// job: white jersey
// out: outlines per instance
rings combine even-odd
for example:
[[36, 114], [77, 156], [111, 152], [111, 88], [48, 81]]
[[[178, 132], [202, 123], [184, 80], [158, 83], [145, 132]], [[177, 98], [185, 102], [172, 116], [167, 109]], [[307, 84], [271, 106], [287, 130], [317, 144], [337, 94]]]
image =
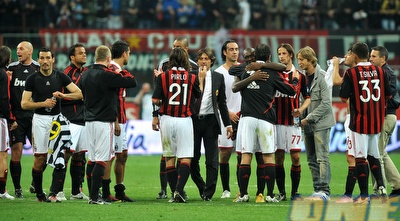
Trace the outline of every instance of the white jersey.
[[239, 93], [233, 93], [232, 90], [232, 86], [234, 82], [234, 76], [230, 75], [229, 74], [228, 70], [223, 67], [223, 64], [216, 69], [215, 68], [215, 72], [217, 72], [223, 75], [225, 77], [224, 78], [226, 89], [225, 89], [227, 105], [229, 111], [234, 112], [236, 113], [240, 111], [241, 103], [241, 94]]

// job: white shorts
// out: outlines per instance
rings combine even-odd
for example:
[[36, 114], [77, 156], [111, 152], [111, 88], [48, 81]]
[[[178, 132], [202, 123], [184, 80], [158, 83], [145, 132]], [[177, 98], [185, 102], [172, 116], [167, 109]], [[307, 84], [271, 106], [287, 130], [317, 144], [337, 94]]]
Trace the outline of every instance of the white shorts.
[[113, 140], [114, 136], [114, 122], [108, 122], [92, 121], [90, 122], [85, 122], [86, 132], [86, 142], [88, 145], [88, 159], [93, 162], [100, 161], [110, 161], [114, 153], [114, 144]]
[[7, 120], [4, 118], [0, 118], [0, 152], [6, 152], [10, 148], [9, 143], [9, 138], [8, 127]]
[[285, 152], [294, 151], [301, 151], [301, 142], [302, 138], [301, 127], [290, 125], [275, 125], [276, 131], [276, 137], [277, 149], [280, 150], [284, 150]]
[[34, 113], [32, 121], [33, 145], [32, 144], [34, 154], [47, 154], [48, 152], [48, 147], [50, 131], [52, 124], [52, 120], [55, 115], [42, 115]]
[[354, 158], [355, 154], [354, 149], [352, 144], [351, 143], [350, 139], [351, 133], [353, 133], [353, 131], [351, 131], [349, 127], [350, 119], [350, 114], [347, 114], [346, 117], [344, 124], [344, 126], [346, 137], [347, 150], [347, 154], [353, 156]]
[[362, 134], [352, 131], [351, 135], [350, 136], [349, 145], [352, 145], [354, 149], [355, 157], [356, 158], [367, 158], [368, 155], [372, 156], [378, 159], [380, 158], [379, 149], [378, 150], [378, 145], [380, 134]]
[[242, 127], [243, 123], [241, 122], [242, 116], [239, 121], [237, 132], [237, 134], [235, 142], [235, 149], [236, 153], [241, 153], [242, 149], [240, 148], [242, 148], [241, 141]]
[[163, 149], [163, 157], [193, 158], [194, 148], [194, 140], [193, 123], [191, 117], [181, 118], [183, 117], [173, 117], [166, 115], [162, 115], [160, 118], [160, 131]]
[[241, 147], [242, 145], [241, 152], [244, 153], [252, 153], [259, 152], [259, 150], [264, 154], [270, 153], [274, 153], [276, 151], [275, 134], [275, 126], [267, 121], [259, 119], [252, 117], [242, 117], [240, 123], [242, 123], [241, 132], [240, 137], [241, 135]]
[[86, 131], [85, 126], [77, 124], [72, 123], [71, 122], [69, 126], [70, 128], [71, 136], [71, 140], [72, 144], [70, 147], [70, 151], [73, 152], [86, 152], [88, 149], [86, 141]]
[[119, 136], [114, 135], [114, 139], [115, 143], [114, 147], [115, 153], [121, 153], [125, 150], [127, 150], [127, 146], [126, 131], [126, 124], [119, 124], [120, 128], [121, 128], [121, 132]]

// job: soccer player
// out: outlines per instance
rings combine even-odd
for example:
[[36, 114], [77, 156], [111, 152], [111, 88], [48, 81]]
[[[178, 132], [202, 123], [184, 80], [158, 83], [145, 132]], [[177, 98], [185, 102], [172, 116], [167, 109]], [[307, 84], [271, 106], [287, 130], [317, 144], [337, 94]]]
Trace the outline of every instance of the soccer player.
[[107, 46], [101, 45], [96, 48], [95, 55], [95, 64], [90, 67], [85, 73], [82, 78], [81, 83], [82, 92], [84, 96], [85, 114], [86, 141], [88, 145], [88, 157], [89, 159], [86, 172], [90, 195], [89, 204], [106, 204], [103, 200], [98, 198], [99, 192], [107, 162], [111, 160], [114, 148], [113, 144], [115, 123], [117, 116], [117, 101], [116, 90], [120, 88], [128, 88], [137, 86], [136, 79], [126, 70], [121, 71], [117, 74], [109, 68], [111, 60], [111, 51]]
[[[125, 185], [123, 184], [125, 173], [125, 167], [128, 156], [128, 152], [126, 140], [126, 129], [125, 129], [127, 120], [125, 110], [125, 102], [126, 88], [119, 88], [118, 92], [117, 113], [117, 120], [115, 123], [115, 131], [114, 135], [115, 143], [114, 148], [116, 159], [114, 169], [116, 184], [114, 187], [115, 193], [115, 198], [124, 202], [133, 202], [136, 201], [128, 197], [125, 193]], [[130, 48], [128, 43], [120, 40], [114, 43], [111, 48], [112, 58], [109, 68], [115, 71], [122, 70], [122, 67], [128, 63], [130, 55]], [[111, 165], [113, 160], [110, 160], [110, 168], [106, 178], [106, 174], [103, 180], [103, 184], [102, 188], [103, 194], [103, 199], [108, 200], [112, 199], [109, 188], [110, 180]]]
[[[227, 107], [228, 107], [229, 116], [232, 125], [237, 124], [239, 120], [239, 114], [241, 102], [241, 97], [240, 93], [233, 93], [232, 89], [232, 85], [234, 81], [235, 77], [229, 74], [229, 69], [233, 66], [239, 65], [238, 59], [239, 55], [239, 47], [237, 43], [233, 40], [226, 40], [221, 49], [222, 60], [226, 62], [219, 67], [214, 71], [223, 75], [226, 87], [225, 90]], [[229, 181], [230, 177], [229, 160], [232, 153], [232, 150], [236, 145], [234, 140], [228, 138], [226, 134], [220, 134], [218, 140], [218, 146], [220, 151], [219, 156], [219, 165], [221, 180], [223, 191], [221, 198], [230, 198], [230, 194], [231, 196]], [[221, 131], [225, 130], [224, 126]]]
[[[73, 200], [79, 199], [88, 200], [89, 198], [80, 190], [82, 178], [82, 171], [85, 167], [85, 152], [87, 152], [87, 145], [85, 142], [85, 134], [83, 110], [84, 108], [83, 100], [69, 100], [67, 99], [62, 101], [62, 113], [70, 122], [71, 139], [72, 143], [70, 150], [65, 151], [65, 162], [68, 163], [70, 157], [71, 159], [70, 169], [71, 181], [71, 194], [70, 199]], [[69, 60], [71, 61], [70, 65], [63, 70], [63, 73], [69, 76], [74, 83], [78, 85], [82, 77], [83, 72], [87, 70], [87, 68], [83, 66], [86, 64], [86, 50], [83, 44], [78, 43], [71, 46], [68, 51]], [[61, 201], [63, 194], [63, 186], [57, 194], [57, 198]], [[66, 166], [65, 171], [68, 170]]]
[[382, 177], [382, 173], [379, 158], [378, 142], [385, 115], [385, 108], [386, 98], [391, 96], [389, 81], [389, 75], [386, 75], [382, 68], [371, 64], [368, 60], [369, 48], [365, 43], [357, 42], [352, 47], [352, 52], [357, 66], [349, 69], [345, 73], [339, 96], [344, 103], [350, 98], [350, 122], [349, 127], [354, 133], [351, 134], [349, 145], [355, 148], [356, 170], [356, 174], [360, 190], [360, 196], [355, 203], [360, 204], [364, 204], [369, 202], [368, 189], [368, 176], [369, 178], [368, 164], [370, 165], [371, 171], [374, 175], [378, 184], [378, 190], [381, 196], [386, 192]]
[[[17, 46], [17, 53], [18, 61], [10, 63], [7, 68], [7, 71], [11, 74], [10, 91], [10, 97], [12, 113], [16, 118], [17, 124], [17, 128], [11, 132], [11, 149], [10, 172], [15, 190], [15, 198], [23, 198], [23, 193], [20, 181], [22, 172], [21, 161], [23, 147], [27, 137], [32, 145], [32, 124], [33, 110], [23, 110], [21, 107], [21, 99], [26, 83], [26, 79], [30, 74], [35, 73], [39, 70], [39, 63], [32, 59], [33, 47], [31, 43], [26, 41], [22, 41]], [[35, 193], [35, 188], [32, 181], [30, 188], [31, 193]]]
[[[32, 170], [32, 175], [35, 185], [37, 201], [42, 202], [60, 202], [56, 197], [57, 193], [53, 190], [58, 190], [63, 176], [62, 168], [56, 167], [53, 172], [53, 176], [51, 192], [48, 200], [46, 197], [42, 187], [43, 175], [43, 168], [46, 163], [48, 148], [49, 138], [53, 117], [59, 115], [61, 111], [60, 99], [69, 99], [78, 100], [83, 98], [81, 91], [71, 80], [70, 78], [61, 72], [53, 69], [54, 61], [54, 55], [49, 48], [41, 48], [38, 53], [38, 61], [40, 65], [40, 69], [38, 73], [30, 75], [26, 80], [26, 84], [25, 89], [22, 95], [21, 104], [22, 109], [27, 110], [34, 110], [32, 125], [32, 129], [34, 138], [33, 142], [34, 158], [34, 162]], [[60, 92], [65, 87], [70, 93], [65, 94]]]
[[[168, 182], [173, 193], [173, 202], [177, 202], [182, 203], [186, 202], [183, 191], [185, 185], [190, 175], [190, 166], [193, 155], [194, 138], [193, 137], [193, 125], [191, 107], [192, 96], [199, 98], [200, 94], [199, 80], [197, 76], [193, 74], [189, 74], [187, 70], [190, 66], [187, 52], [178, 46], [177, 48], [172, 49], [169, 59], [169, 71], [165, 72], [157, 77], [156, 82], [157, 85], [153, 95], [152, 100], [155, 105], [160, 106], [159, 112], [160, 118], [159, 122], [153, 121], [152, 128], [157, 131], [160, 130], [163, 143], [163, 155], [166, 160], [166, 173]], [[180, 159], [180, 163], [178, 171], [175, 165], [176, 158]]]
[[[381, 46], [374, 46], [370, 54], [370, 62], [374, 65], [382, 67], [386, 74], [390, 76], [390, 88], [392, 97], [387, 102], [385, 115], [383, 129], [380, 136], [378, 145], [379, 149], [380, 159], [382, 170], [383, 183], [386, 184], [386, 179], [392, 188], [391, 196], [400, 195], [400, 175], [398, 170], [394, 164], [392, 160], [388, 154], [385, 149], [393, 132], [396, 125], [397, 120], [396, 111], [400, 104], [400, 98], [397, 92], [396, 79], [394, 72], [390, 67], [387, 62], [388, 56], [388, 51], [385, 47]], [[378, 195], [380, 194], [379, 192], [377, 183], [373, 176], [374, 184], [374, 193]]]
[[[294, 122], [294, 119], [300, 117], [311, 102], [309, 93], [307, 89], [307, 84], [305, 75], [299, 73], [299, 89], [293, 97], [279, 92], [275, 95], [275, 107], [277, 115], [276, 134], [277, 151], [275, 153], [276, 175], [276, 181], [279, 192], [277, 199], [280, 201], [286, 200], [285, 181], [285, 173], [284, 166], [285, 152], [290, 152], [292, 164], [290, 171], [290, 175], [292, 184], [291, 195], [291, 199], [293, 200], [299, 197], [298, 190], [301, 175], [300, 154], [301, 150], [300, 143], [302, 139], [301, 127], [299, 127], [299, 123]], [[278, 46], [277, 52], [280, 62], [286, 65], [286, 71], [281, 72], [285, 80], [292, 79], [293, 72], [298, 72], [292, 63], [295, 58], [294, 48], [290, 44], [284, 43]], [[300, 107], [300, 93], [303, 98], [303, 102]]]
[[10, 126], [10, 130], [14, 130], [17, 125], [15, 119], [12, 115], [10, 111], [10, 92], [9, 94], [10, 82], [9, 77], [6, 72], [6, 67], [11, 60], [11, 49], [6, 46], [0, 46], [0, 109], [0, 132], [2, 135], [0, 139], [0, 199], [5, 199], [14, 200], [14, 197], [9, 194], [6, 190], [7, 177], [8, 169], [7, 163], [9, 144], [9, 130], [8, 126]]
[[333, 125], [335, 125], [335, 121], [331, 105], [331, 94], [324, 77], [326, 72], [317, 64], [317, 58], [314, 51], [311, 47], [307, 46], [298, 50], [297, 55], [298, 63], [301, 69], [304, 70], [307, 77], [307, 87], [310, 93], [311, 103], [303, 114], [303, 119], [301, 119], [301, 125], [303, 128], [304, 135], [303, 137], [306, 150], [307, 160], [312, 176], [314, 191], [310, 198], [304, 198], [308, 200], [328, 200], [330, 193], [330, 185], [331, 176], [329, 156], [330, 130]]
[[[247, 191], [251, 169], [252, 154], [260, 150], [262, 153], [264, 163], [260, 172], [256, 176], [266, 177], [267, 189], [267, 194], [265, 201], [273, 203], [280, 202], [273, 196], [273, 191], [275, 183], [275, 172], [274, 153], [276, 149], [274, 130], [274, 125], [276, 122], [276, 114], [274, 108], [270, 108], [273, 102], [277, 90], [293, 96], [298, 89], [298, 74], [296, 71], [291, 80], [292, 85], [284, 81], [283, 77], [274, 70], [262, 68], [261, 71], [269, 73], [269, 79], [253, 81], [244, 88], [240, 88], [242, 96], [240, 128], [239, 137], [240, 135], [240, 143], [242, 151], [242, 158], [239, 170], [240, 184], [240, 195], [235, 202], [249, 202], [249, 196]], [[258, 62], [270, 62], [271, 51], [269, 46], [264, 44], [259, 44], [255, 50], [255, 56]], [[257, 191], [256, 196], [263, 198], [263, 192], [266, 185], [262, 185]], [[242, 79], [249, 78], [256, 73], [254, 71], [243, 74]], [[264, 131], [258, 134], [257, 131]], [[240, 82], [234, 83], [239, 84]]]

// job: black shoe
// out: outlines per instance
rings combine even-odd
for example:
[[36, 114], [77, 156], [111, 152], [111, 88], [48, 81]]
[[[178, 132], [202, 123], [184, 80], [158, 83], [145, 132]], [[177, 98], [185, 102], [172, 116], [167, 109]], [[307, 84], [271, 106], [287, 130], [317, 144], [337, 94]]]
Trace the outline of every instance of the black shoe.
[[123, 202], [136, 202], [136, 200], [130, 198], [126, 195], [120, 196], [116, 195], [115, 198], [117, 198], [117, 199], [122, 201]]
[[15, 189], [15, 197], [18, 198], [24, 198], [22, 189]]
[[29, 192], [33, 194], [36, 193], [35, 186], [34, 187], [33, 182], [30, 186], [29, 190], [31, 191]]
[[202, 196], [203, 201], [211, 201], [211, 198], [210, 198], [206, 196]]
[[186, 201], [184, 197], [177, 191], [175, 191], [174, 194], [174, 202], [182, 203], [186, 203]]
[[91, 198], [88, 202], [88, 204], [104, 205], [109, 205], [110, 203], [105, 201], [101, 199], [95, 200], [91, 200]]
[[39, 194], [35, 197], [37, 197], [36, 201], [39, 202], [46, 202], [50, 203], [51, 202], [46, 196], [43, 192], [42, 194]]
[[400, 195], [400, 189], [396, 189], [398, 190], [392, 190], [392, 191], [389, 196], [391, 198], [395, 197], [399, 197]]
[[165, 190], [161, 190], [158, 194], [157, 199], [167, 199], [168, 197], [168, 196]]
[[299, 193], [296, 193], [291, 196], [291, 201], [300, 200], [300, 201], [303, 200], [303, 199]]
[[118, 201], [118, 199], [110, 194], [108, 197], [103, 198], [104, 202], [110, 203]]

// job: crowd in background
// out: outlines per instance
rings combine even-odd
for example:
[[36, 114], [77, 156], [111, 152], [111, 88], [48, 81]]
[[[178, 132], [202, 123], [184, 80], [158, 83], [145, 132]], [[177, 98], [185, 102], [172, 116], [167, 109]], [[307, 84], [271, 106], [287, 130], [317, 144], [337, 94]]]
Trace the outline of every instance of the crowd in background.
[[59, 29], [80, 28], [117, 29], [123, 28], [162, 29], [186, 28], [190, 29], [215, 30], [223, 27], [227, 29], [245, 29], [258, 30], [262, 29], [275, 30], [286, 30], [293, 29], [316, 30], [320, 29], [331, 30], [345, 29], [350, 30], [400, 30], [400, 0], [96, 0], [92, 1], [74, 0], [0, 0], [0, 33], [36, 32], [41, 28], [55, 28]]

